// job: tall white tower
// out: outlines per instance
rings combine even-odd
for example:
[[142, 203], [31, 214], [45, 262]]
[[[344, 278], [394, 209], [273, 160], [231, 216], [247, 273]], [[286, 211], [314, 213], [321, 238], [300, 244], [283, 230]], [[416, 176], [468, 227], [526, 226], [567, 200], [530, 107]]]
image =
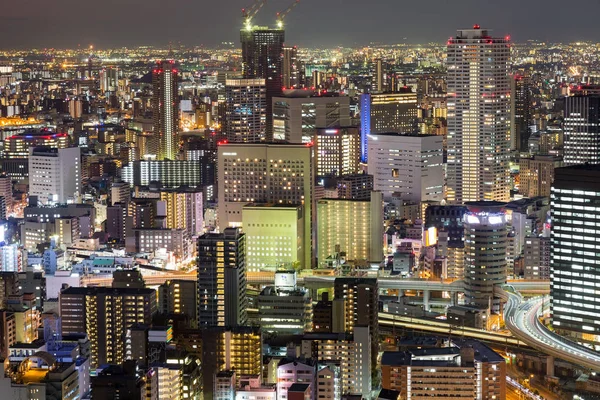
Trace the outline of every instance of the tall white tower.
[[482, 201], [486, 200], [509, 201], [510, 104], [510, 81], [508, 73], [508, 64], [510, 53], [509, 38], [495, 38], [490, 36], [490, 32], [475, 25], [473, 29], [459, 30], [455, 38], [450, 38], [447, 45], [448, 126], [447, 195], [449, 203], [460, 204], [470, 201]]

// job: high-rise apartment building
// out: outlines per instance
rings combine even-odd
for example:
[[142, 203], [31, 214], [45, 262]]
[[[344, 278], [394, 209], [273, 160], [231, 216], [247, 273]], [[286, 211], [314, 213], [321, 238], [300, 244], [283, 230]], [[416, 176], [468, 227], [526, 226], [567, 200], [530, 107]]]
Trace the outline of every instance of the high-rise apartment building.
[[158, 140], [159, 146], [157, 155], [159, 160], [169, 159], [170, 160], [177, 160], [179, 152], [179, 109], [178, 86], [178, 72], [172, 60], [158, 62], [152, 72], [153, 94], [153, 109], [154, 135]]
[[229, 142], [247, 142], [251, 143], [265, 141], [266, 137], [265, 130], [266, 130], [267, 104], [265, 80], [262, 78], [246, 78], [242, 79], [227, 79], [225, 87], [226, 97], [226, 108], [224, 124], [224, 131]]
[[311, 91], [301, 90], [286, 91], [283, 96], [273, 97], [273, 124], [274, 140], [290, 143], [308, 143], [313, 141], [317, 128], [330, 128], [351, 126], [350, 111], [350, 97], [332, 93], [328, 94], [314, 95]]
[[564, 165], [567, 166], [586, 163], [595, 164], [600, 163], [600, 95], [587, 95], [582, 96], [571, 96], [565, 98], [564, 121]]
[[560, 168], [555, 171], [555, 179], [552, 187], [551, 202], [552, 223], [551, 238], [551, 310], [554, 329], [559, 333], [567, 335], [596, 349], [600, 350], [600, 327], [596, 323], [600, 318], [600, 298], [591, 285], [599, 280], [599, 274], [596, 263], [600, 263], [599, 253], [595, 249], [600, 238], [600, 207], [600, 165], [582, 165]]
[[339, 365], [341, 371], [338, 390], [343, 393], [360, 395], [364, 398], [371, 398], [372, 382], [372, 373], [376, 370], [376, 365], [372, 364], [372, 360], [377, 359], [377, 352], [374, 356], [372, 352], [378, 345], [373, 346], [371, 331], [368, 326], [356, 326], [352, 334], [344, 333], [313, 333], [305, 334], [302, 339], [302, 356], [316, 359], [323, 363]]
[[500, 312], [500, 300], [495, 294], [495, 288], [506, 283], [507, 271], [507, 257], [508, 233], [506, 215], [504, 209], [505, 203], [485, 201], [481, 202], [470, 202], [466, 204], [467, 208], [464, 218], [464, 230], [465, 244], [464, 255], [465, 259], [464, 268], [465, 293], [466, 303], [482, 309], [488, 309], [494, 313]]
[[509, 38], [495, 38], [490, 35], [490, 31], [476, 25], [471, 29], [459, 30], [456, 36], [449, 40], [447, 46], [448, 57], [447, 62], [448, 119], [447, 198], [450, 203], [461, 204], [470, 201], [492, 200], [497, 201], [508, 201], [509, 197], [510, 104], [510, 81], [508, 73], [508, 64], [510, 53]]
[[236, 327], [232, 328], [219, 327], [202, 329], [202, 367], [204, 400], [214, 400], [213, 378], [220, 371], [236, 371], [237, 376], [260, 376], [262, 372], [262, 335], [260, 329], [251, 327]]
[[524, 279], [543, 280], [547, 280], [551, 278], [550, 270], [551, 256], [551, 241], [550, 237], [525, 237], [524, 254]]
[[246, 238], [239, 228], [227, 228], [221, 233], [207, 233], [198, 238], [197, 246], [198, 304], [198, 327], [225, 326], [241, 326], [246, 324], [247, 320], [246, 273]]
[[305, 227], [304, 258], [306, 264], [312, 263], [312, 242], [314, 167], [313, 149], [312, 145], [294, 144], [225, 144], [218, 147], [218, 200], [219, 206], [218, 223], [221, 229], [231, 226], [241, 226], [244, 206], [249, 203], [266, 203], [286, 205], [301, 205]]
[[440, 398], [487, 399], [506, 399], [506, 363], [503, 357], [483, 344], [473, 340], [455, 342], [453, 347], [414, 349], [404, 352], [384, 352], [381, 360], [382, 388], [399, 391], [401, 397], [406, 399], [429, 397]]
[[[365, 278], [346, 277], [342, 278], [336, 278], [334, 282], [334, 292], [335, 300], [344, 300], [344, 314], [345, 328], [346, 332], [356, 332], [356, 328], [368, 327], [368, 332], [370, 339], [370, 346], [371, 368], [373, 372], [377, 365], [377, 360], [379, 348], [379, 334], [378, 315], [379, 289], [377, 279], [373, 278]], [[335, 319], [340, 316], [334, 316]]]
[[81, 152], [79, 147], [67, 148], [31, 147], [29, 155], [29, 170], [30, 174], [29, 183], [29, 196], [36, 196], [41, 204], [50, 205], [72, 203], [78, 203], [80, 199], [81, 189]]
[[283, 47], [283, 60], [282, 83], [284, 88], [298, 88], [301, 86], [303, 73], [302, 68], [302, 64], [298, 57], [298, 50], [296, 46], [291, 47]]
[[531, 84], [531, 80], [529, 76], [521, 74], [511, 76], [511, 148], [520, 152], [528, 152], [529, 148], [528, 144], [531, 133], [532, 117], [532, 110], [533, 106], [532, 101]]
[[337, 249], [346, 253], [346, 260], [380, 262], [383, 258], [383, 200], [382, 193], [373, 191], [370, 200], [322, 199], [317, 202], [317, 209], [318, 251], [317, 256], [320, 263], [325, 262], [328, 257], [336, 255]]
[[548, 155], [546, 156], [536, 155], [531, 158], [519, 158], [520, 175], [520, 184], [519, 191], [523, 196], [528, 197], [544, 196], [549, 198], [554, 175], [554, 170], [562, 166], [563, 162], [561, 157]]
[[443, 198], [444, 175], [443, 170], [443, 140], [442, 136], [427, 135], [386, 133], [369, 135], [368, 152], [369, 156], [368, 173], [374, 177], [374, 189], [382, 192], [385, 200], [395, 198], [416, 203], [428, 201], [433, 202], [440, 202]]
[[270, 29], [265, 27], [251, 26], [246, 26], [240, 32], [242, 51], [242, 71], [244, 78], [259, 78], [265, 80], [266, 90], [266, 141], [272, 141], [273, 137], [273, 121], [272, 98], [281, 94], [282, 90], [283, 60], [285, 33], [284, 29]]
[[153, 315], [157, 312], [156, 293], [155, 289], [114, 288], [104, 287], [69, 287], [61, 292], [59, 296], [59, 303], [63, 335], [85, 333], [89, 337], [91, 349], [91, 360], [90, 364], [93, 368], [105, 364], [120, 364], [126, 359], [125, 348], [125, 336], [128, 328], [135, 323], [151, 324]]
[[197, 323], [197, 314], [198, 310], [197, 303], [197, 282], [186, 280], [169, 280], [158, 287], [158, 298], [157, 300], [159, 312], [165, 314], [184, 314], [189, 318], [191, 327], [195, 327]]
[[342, 175], [359, 174], [360, 152], [360, 133], [358, 127], [338, 127], [334, 128], [317, 128], [313, 141], [315, 152], [316, 176], [329, 176], [338, 177]]

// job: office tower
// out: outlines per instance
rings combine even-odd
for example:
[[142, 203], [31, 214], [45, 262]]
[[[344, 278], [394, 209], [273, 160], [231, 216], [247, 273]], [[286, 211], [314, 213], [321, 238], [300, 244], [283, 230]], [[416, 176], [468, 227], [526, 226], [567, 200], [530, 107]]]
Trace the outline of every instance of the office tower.
[[374, 178], [374, 189], [382, 192], [384, 197], [388, 201], [395, 198], [416, 203], [427, 202], [440, 202], [443, 198], [443, 141], [442, 136], [409, 134], [381, 133], [382, 134], [370, 134], [368, 148], [369, 160], [368, 171]]
[[526, 197], [532, 197], [541, 196], [550, 197], [552, 183], [554, 179], [554, 172], [556, 168], [562, 167], [563, 162], [561, 157], [536, 155], [531, 158], [519, 158], [519, 165], [520, 171], [519, 176], [520, 180], [519, 193]]
[[334, 93], [315, 95], [311, 91], [301, 90], [294, 91], [286, 91], [283, 96], [273, 97], [273, 112], [274, 140], [290, 143], [308, 143], [313, 141], [317, 128], [325, 128], [346, 127], [351, 125], [350, 112], [350, 96], [340, 96]]
[[89, 337], [91, 348], [91, 358], [90, 365], [94, 368], [104, 364], [120, 364], [126, 359], [125, 346], [125, 336], [128, 328], [135, 323], [151, 324], [153, 315], [157, 312], [156, 291], [152, 289], [118, 288], [100, 287], [70, 287], [61, 291], [59, 298], [59, 303], [63, 335], [85, 333]]
[[296, 264], [303, 268], [305, 267], [305, 254], [304, 247], [307, 243], [305, 239], [306, 237], [302, 206], [271, 204], [255, 204], [251, 203], [244, 206], [242, 210], [242, 224], [246, 238], [246, 262], [248, 270], [276, 270], [282, 266], [292, 267]]
[[262, 332], [276, 332], [280, 334], [290, 334], [295, 335], [310, 331], [312, 327], [312, 301], [309, 291], [303, 288], [295, 287], [283, 287], [276, 285], [274, 286], [268, 286], [263, 289], [257, 298], [257, 302], [259, 319], [259, 324]]
[[189, 319], [191, 327], [195, 327], [197, 323], [197, 314], [198, 310], [196, 298], [197, 298], [197, 282], [185, 280], [169, 280], [158, 287], [158, 309], [160, 313], [167, 314], [185, 314]]
[[221, 229], [231, 226], [240, 226], [242, 222], [243, 208], [247, 203], [272, 203], [286, 205], [302, 205], [305, 239], [303, 246], [305, 254], [304, 259], [307, 266], [312, 264], [312, 235], [314, 170], [313, 147], [300, 144], [225, 144], [218, 147], [218, 218]]
[[355, 326], [352, 334], [338, 333], [313, 333], [305, 334], [302, 339], [302, 356], [316, 359], [323, 363], [338, 365], [341, 371], [339, 389], [341, 393], [359, 395], [365, 398], [371, 398], [371, 377], [377, 366], [371, 362], [378, 357], [372, 354], [373, 345], [369, 326]]
[[[400, 352], [384, 352], [381, 360], [382, 388], [399, 391], [402, 398], [413, 398], [430, 397], [443, 398], [452, 397], [468, 399], [506, 399], [506, 363], [504, 358], [482, 343], [474, 340], [453, 341], [453, 346], [434, 349], [418, 348]], [[436, 356], [431, 356], [434, 351]]]
[[567, 166], [586, 163], [595, 164], [600, 163], [600, 95], [590, 95], [588, 96], [573, 96], [565, 98], [564, 119], [564, 165]]
[[260, 376], [262, 372], [262, 336], [259, 328], [239, 327], [230, 328], [218, 327], [203, 329], [202, 334], [202, 360], [203, 388], [204, 400], [210, 400], [214, 399], [213, 378], [218, 371], [235, 371], [237, 376]]
[[383, 198], [381, 192], [373, 191], [369, 200], [322, 199], [317, 202], [318, 254], [319, 263], [324, 263], [330, 256], [335, 258], [338, 250], [345, 253], [346, 260], [377, 262], [383, 261]]
[[358, 200], [369, 200], [371, 196], [371, 192], [374, 190], [374, 183], [373, 176], [365, 173], [353, 174], [340, 177], [337, 181], [337, 185], [338, 191], [337, 196], [339, 199]]
[[567, 335], [596, 349], [600, 349], [600, 329], [596, 323], [600, 318], [600, 297], [594, 293], [589, 293], [590, 284], [598, 279], [598, 273], [595, 264], [600, 261], [598, 253], [593, 250], [598, 241], [599, 233], [596, 224], [600, 223], [600, 209], [596, 206], [600, 201], [600, 165], [578, 165], [556, 169], [552, 190], [551, 267], [552, 280], [551, 285], [551, 310], [553, 327], [558, 333]]
[[360, 154], [360, 133], [358, 127], [337, 127], [333, 128], [317, 128], [313, 141], [315, 152], [315, 159], [316, 169], [315, 173], [318, 177], [329, 176], [338, 177], [342, 175], [349, 175], [359, 173]]
[[367, 162], [368, 158], [367, 150], [368, 142], [368, 136], [372, 134], [396, 132], [394, 133], [412, 133], [416, 131], [418, 111], [417, 104], [417, 94], [407, 89], [401, 92], [395, 93], [363, 94], [359, 97], [361, 125], [361, 151], [363, 162]]
[[298, 58], [298, 50], [296, 46], [291, 47], [283, 47], [283, 66], [282, 79], [283, 87], [291, 89], [300, 87], [302, 82], [302, 64]]
[[464, 269], [465, 291], [465, 302], [478, 308], [487, 309], [494, 313], [500, 313], [500, 299], [495, 296], [495, 288], [505, 284], [507, 273], [507, 257], [508, 235], [506, 215], [504, 210], [505, 202], [470, 202], [466, 204], [467, 208], [464, 218], [465, 258]]
[[527, 279], [540, 280], [549, 280], [551, 277], [550, 269], [551, 257], [551, 241], [550, 237], [525, 237], [524, 256], [524, 278]]
[[163, 188], [179, 188], [180, 186], [199, 187], [205, 187], [213, 184], [214, 178], [210, 179], [211, 174], [214, 174], [214, 163], [207, 164], [201, 161], [179, 160], [166, 160], [162, 161], [150, 160], [140, 160], [129, 164], [121, 169], [121, 178], [132, 186], [149, 186], [151, 182], [159, 182]]
[[[277, 400], [289, 400], [288, 392], [292, 387], [294, 385], [300, 383], [308, 385], [308, 390], [310, 394], [310, 398], [313, 399], [315, 389], [316, 373], [316, 364], [313, 359], [293, 360], [295, 359], [284, 358], [279, 363], [277, 367]], [[303, 396], [301, 400], [304, 400]]]
[[158, 62], [152, 72], [153, 98], [153, 117], [154, 129], [153, 133], [154, 137], [158, 139], [159, 146], [157, 155], [159, 160], [169, 159], [170, 160], [177, 160], [179, 152], [179, 108], [178, 85], [178, 73], [173, 60]]
[[521, 152], [529, 152], [528, 144], [531, 133], [532, 117], [532, 107], [533, 109], [530, 76], [518, 74], [510, 77], [511, 89], [511, 149]]
[[244, 79], [227, 79], [225, 87], [226, 95], [226, 111], [223, 129], [226, 135], [228, 141], [236, 143], [247, 142], [251, 143], [256, 142], [265, 141], [267, 137], [265, 133], [268, 108], [267, 103], [265, 80], [261, 78], [246, 78]]
[[373, 372], [377, 365], [377, 359], [379, 348], [378, 301], [379, 303], [379, 296], [377, 279], [373, 278], [345, 278], [336, 278], [334, 282], [334, 292], [335, 300], [344, 300], [344, 306], [345, 332], [356, 332], [357, 327], [368, 327], [368, 333], [370, 340], [370, 346], [371, 368]]
[[30, 148], [29, 165], [30, 176], [29, 183], [29, 196], [37, 196], [39, 202], [50, 205], [72, 203], [78, 203], [80, 199], [81, 189], [81, 167], [80, 163], [81, 153], [79, 147], [56, 149], [45, 147]]
[[259, 78], [264, 80], [266, 89], [266, 141], [272, 141], [273, 137], [273, 117], [272, 101], [273, 97], [279, 96], [282, 91], [283, 59], [283, 48], [285, 33], [284, 29], [269, 29], [264, 27], [246, 26], [240, 32], [242, 51], [242, 69], [243, 77], [251, 79]]
[[246, 272], [246, 238], [239, 228], [227, 228], [221, 233], [207, 233], [198, 238], [197, 244], [198, 286], [198, 327], [225, 326], [231, 327], [245, 325], [247, 321]]
[[481, 201], [485, 200], [504, 201], [509, 200], [509, 168], [508, 164], [510, 145], [510, 110], [508, 64], [510, 53], [510, 46], [508, 38], [495, 38], [490, 35], [490, 31], [475, 25], [473, 29], [458, 30], [456, 37], [450, 38], [447, 47], [448, 56], [447, 65], [448, 72], [447, 83], [448, 98], [447, 102], [448, 112], [447, 200], [452, 203], [461, 204], [470, 201]]

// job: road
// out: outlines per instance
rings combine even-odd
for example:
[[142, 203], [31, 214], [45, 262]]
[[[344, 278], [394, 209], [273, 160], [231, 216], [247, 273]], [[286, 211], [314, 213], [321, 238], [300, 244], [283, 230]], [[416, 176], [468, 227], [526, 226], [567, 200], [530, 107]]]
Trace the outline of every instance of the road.
[[600, 372], [600, 353], [594, 351], [564, 338], [546, 328], [538, 319], [543, 301], [543, 297], [537, 297], [526, 301], [522, 301], [522, 297], [516, 293], [505, 292], [507, 296], [507, 302], [505, 308], [505, 323], [513, 335], [534, 348], [547, 354], [597, 372]]

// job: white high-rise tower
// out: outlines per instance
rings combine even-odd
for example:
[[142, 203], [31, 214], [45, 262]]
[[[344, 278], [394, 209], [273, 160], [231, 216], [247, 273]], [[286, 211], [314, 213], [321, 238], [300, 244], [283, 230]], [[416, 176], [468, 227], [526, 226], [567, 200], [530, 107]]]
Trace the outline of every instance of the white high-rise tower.
[[475, 25], [473, 29], [459, 30], [455, 38], [450, 38], [447, 45], [448, 135], [447, 196], [449, 202], [459, 204], [471, 201], [509, 201], [510, 105], [510, 81], [508, 73], [508, 64], [510, 53], [509, 38], [495, 38], [490, 36], [490, 32]]

